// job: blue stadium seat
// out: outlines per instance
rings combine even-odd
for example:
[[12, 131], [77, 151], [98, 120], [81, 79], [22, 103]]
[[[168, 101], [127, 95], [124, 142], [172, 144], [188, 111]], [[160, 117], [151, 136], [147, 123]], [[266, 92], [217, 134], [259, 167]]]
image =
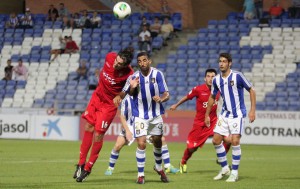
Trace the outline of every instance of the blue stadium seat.
[[256, 105], [257, 110], [265, 110], [265, 103], [263, 102], [257, 102]]
[[283, 101], [279, 100], [281, 101], [277, 101], [278, 107], [277, 105], [277, 110], [288, 110], [289, 106], [289, 102], [287, 101]]

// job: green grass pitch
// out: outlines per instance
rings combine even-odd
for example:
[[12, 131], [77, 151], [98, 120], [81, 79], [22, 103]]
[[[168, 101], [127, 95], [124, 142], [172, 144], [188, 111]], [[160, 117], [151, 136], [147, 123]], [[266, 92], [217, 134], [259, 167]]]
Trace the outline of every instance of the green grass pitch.
[[[112, 176], [105, 176], [104, 173], [108, 165], [108, 161], [113, 142], [105, 142], [102, 150], [89, 178], [83, 183], [78, 183], [72, 178], [78, 157], [80, 142], [19, 140], [8, 140], [0, 139], [0, 188], [28, 188], [32, 189], [39, 188], [51, 188], [55, 189], [74, 188], [86, 188], [90, 189], [95, 188], [115, 189], [119, 188], [126, 189], [142, 188], [149, 189], [189, 189], [200, 188], [225, 189], [229, 188], [240, 189], [260, 189], [273, 189], [277, 188], [292, 189], [299, 188], [300, 180], [299, 166], [300, 156], [300, 146], [278, 146], [256, 145], [242, 145], [242, 159], [239, 171], [239, 181], [235, 183], [226, 183], [225, 180], [215, 181], [212, 179], [218, 172], [220, 168], [215, 162], [215, 153], [212, 144], [206, 144], [203, 149], [199, 149], [193, 156], [188, 163], [188, 174], [183, 174], [169, 175], [170, 183], [162, 183], [157, 175], [152, 169], [154, 162], [152, 151], [152, 146], [148, 144], [145, 171], [145, 185], [139, 185], [135, 183], [137, 174], [135, 155], [135, 151], [136, 147], [135, 143], [129, 147], [125, 147], [121, 153]], [[184, 143], [168, 143], [171, 156], [171, 163], [177, 167], [182, 156], [185, 145]]]

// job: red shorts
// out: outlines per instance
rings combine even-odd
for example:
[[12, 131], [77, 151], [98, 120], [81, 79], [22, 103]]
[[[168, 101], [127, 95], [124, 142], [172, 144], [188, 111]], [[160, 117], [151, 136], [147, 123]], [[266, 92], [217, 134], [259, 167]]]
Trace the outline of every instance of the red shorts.
[[84, 118], [89, 123], [95, 127], [95, 130], [101, 134], [104, 134], [108, 129], [116, 114], [117, 110], [117, 109], [113, 104], [109, 104], [101, 101], [99, 97], [94, 92], [87, 107], [85, 112], [82, 114], [82, 118]]
[[208, 138], [214, 134], [213, 130], [217, 120], [213, 122], [212, 122], [210, 127], [203, 126], [195, 123], [194, 122], [192, 130], [189, 133], [187, 141], [187, 148], [191, 148], [202, 147], [205, 143]]

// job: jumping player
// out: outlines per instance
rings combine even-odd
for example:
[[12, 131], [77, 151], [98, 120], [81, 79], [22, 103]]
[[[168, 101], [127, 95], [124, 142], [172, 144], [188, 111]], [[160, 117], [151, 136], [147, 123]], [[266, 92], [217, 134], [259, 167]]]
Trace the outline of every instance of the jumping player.
[[[100, 73], [99, 78], [99, 83], [90, 100], [85, 112], [82, 114], [82, 118], [86, 119], [87, 122], [85, 126], [85, 130], [81, 146], [80, 147], [80, 154], [78, 163], [73, 178], [78, 182], [82, 182], [88, 177], [91, 172], [92, 168], [96, 161], [101, 150], [103, 143], [103, 138], [105, 133], [108, 129], [117, 112], [117, 108], [113, 102], [113, 98], [121, 92], [123, 87], [125, 84], [128, 77], [133, 74], [133, 70], [130, 65], [133, 57], [133, 48], [128, 47], [118, 53], [112, 52], [108, 53], [105, 60], [105, 63]], [[91, 147], [92, 147], [90, 154], [89, 160], [86, 162], [87, 155]]]

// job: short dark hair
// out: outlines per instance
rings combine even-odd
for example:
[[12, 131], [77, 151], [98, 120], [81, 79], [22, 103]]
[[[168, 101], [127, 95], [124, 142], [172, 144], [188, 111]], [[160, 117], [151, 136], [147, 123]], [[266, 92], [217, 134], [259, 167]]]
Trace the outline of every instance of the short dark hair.
[[143, 51], [137, 54], [137, 58], [141, 57], [142, 56], [147, 56], [145, 57], [150, 58], [149, 54], [145, 51]]
[[231, 54], [227, 53], [221, 53], [219, 56], [220, 59], [222, 57], [227, 59], [229, 61], [227, 62], [232, 62], [232, 58]]
[[126, 48], [121, 50], [118, 54], [119, 57], [120, 55], [120, 59], [121, 57], [126, 65], [127, 63], [127, 65], [131, 63], [132, 59], [133, 59], [134, 49], [133, 47], [128, 47]]
[[217, 71], [215, 69], [211, 68], [210, 68], [205, 71], [205, 75], [206, 77], [207, 73], [211, 73], [212, 72], [216, 74], [214, 75], [217, 75]]

